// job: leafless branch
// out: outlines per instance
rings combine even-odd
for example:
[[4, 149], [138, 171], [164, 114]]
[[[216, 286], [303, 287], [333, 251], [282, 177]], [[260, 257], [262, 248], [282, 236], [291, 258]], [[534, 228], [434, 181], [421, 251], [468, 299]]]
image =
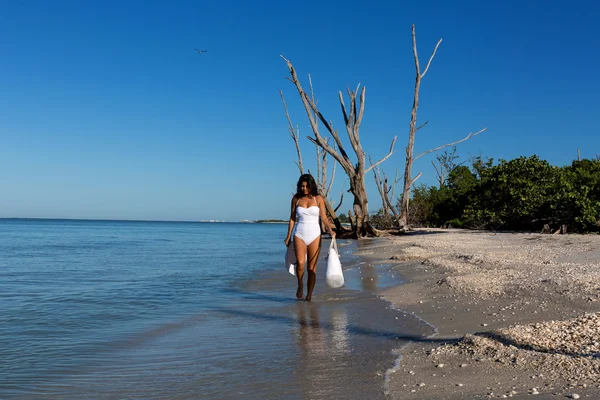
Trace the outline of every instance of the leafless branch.
[[483, 128], [483, 129], [475, 133], [470, 133], [464, 138], [455, 142], [449, 143], [435, 148], [422, 153], [413, 158], [413, 161], [427, 154], [438, 151], [446, 147], [452, 146], [463, 142], [478, 135], [483, 132], [487, 130], [487, 128]]
[[410, 185], [413, 186], [416, 181], [421, 177], [422, 173], [421, 171], [415, 178], [411, 180]]
[[400, 179], [398, 179], [399, 171], [400, 170], [396, 169], [396, 174], [392, 185], [390, 197], [392, 199], [394, 199], [394, 194], [396, 186], [400, 181]]
[[[433, 161], [431, 161], [432, 165], [433, 165], [437, 175], [440, 187], [440, 189], [443, 184], [445, 178], [438, 168], [437, 167]], [[441, 170], [441, 167], [440, 168]]]
[[[318, 158], [320, 158], [320, 163], [319, 161], [320, 167], [319, 171], [320, 177], [320, 185], [324, 196], [327, 196], [326, 190], [327, 178], [327, 152], [323, 149], [316, 145], [317, 150]], [[327, 138], [327, 142], [329, 142], [329, 138]], [[335, 165], [335, 160], [334, 163]]]
[[393, 197], [389, 196], [389, 192], [392, 191], [393, 193], [393, 186], [392, 188], [388, 187], [388, 181], [384, 173], [383, 189], [385, 194], [385, 196], [384, 200], [387, 204], [387, 208], [394, 218], [394, 219], [398, 219], [398, 214], [395, 208], [392, 203], [391, 199], [393, 199]]
[[347, 133], [353, 149], [357, 155], [363, 153], [358, 135], [358, 131], [362, 118], [364, 108], [365, 90], [363, 86], [360, 98], [361, 99], [360, 110], [358, 116], [356, 110], [356, 96], [357, 92], [353, 92], [348, 89], [348, 94], [351, 100], [350, 107], [350, 113], [348, 116], [345, 106], [341, 90], [339, 93], [339, 99], [344, 117]]
[[415, 132], [419, 131], [421, 128], [425, 127], [428, 123], [428, 121], [425, 122], [425, 123], [420, 126], [416, 128]]
[[[315, 138], [307, 137], [310, 141], [322, 147], [338, 161], [347, 172], [353, 170], [352, 163], [343, 149], [337, 133], [318, 110], [316, 106], [303, 89], [299, 80], [298, 79], [296, 71], [291, 62], [281, 55], [281, 58], [286, 62], [292, 78], [286, 78], [289, 80], [296, 86], [308, 116]], [[317, 115], [321, 121], [332, 135], [338, 144], [341, 155], [327, 144], [321, 135], [318, 128], [318, 124], [316, 120], [313, 116], [311, 110]]]
[[[430, 58], [423, 73], [421, 74], [421, 78], [423, 78], [427, 72], [434, 57], [436, 53], [438, 48], [442, 41], [442, 39], [440, 39], [436, 45]], [[413, 26], [413, 31], [414, 29], [414, 24]]]
[[389, 158], [394, 152], [393, 148], [397, 138], [397, 136], [395, 136], [390, 146], [390, 149], [387, 155], [385, 156], [377, 162], [368, 167], [365, 171], [365, 173], [367, 173], [372, 169], [380, 164]]
[[387, 214], [387, 200], [386, 202], [387, 193], [385, 193], [383, 186], [383, 181], [380, 175], [380, 173], [379, 168], [373, 168], [373, 172], [376, 185], [379, 193], [382, 200], [382, 202], [384, 214]]
[[[311, 100], [312, 102], [316, 107], [317, 103], [317, 102], [315, 98], [314, 92], [311, 75], [309, 73], [308, 75], [309, 84], [311, 95]], [[315, 115], [313, 110], [313, 117], [316, 121], [316, 113]]]
[[344, 193], [342, 190], [341, 195], [341, 196], [339, 204], [337, 206], [334, 210], [334, 212], [336, 212], [337, 214], [337, 212], [341, 206], [343, 201]]
[[[384, 171], [381, 171], [379, 167], [372, 168], [374, 175], [376, 185], [382, 200], [382, 209], [384, 214], [387, 215], [392, 214], [393, 217], [397, 219], [398, 215], [392, 203], [395, 181], [392, 185], [392, 187], [388, 187], [388, 180], [386, 176]], [[372, 164], [371, 158], [369, 157], [370, 164]], [[390, 198], [390, 192], [392, 193]]]
[[413, 53], [416, 71], [417, 76], [420, 78], [421, 76], [419, 60], [416, 41], [416, 38], [415, 27], [413, 23], [412, 28], [412, 35]]
[[430, 57], [425, 69], [422, 74], [420, 71], [420, 67], [417, 49], [416, 36], [415, 30], [415, 26], [413, 23], [412, 28], [412, 33], [413, 53], [415, 62], [416, 72], [420, 79], [424, 77], [427, 72], [441, 42], [442, 42], [442, 38], [438, 41]]
[[[332, 187], [335, 178], [337, 162], [334, 161], [331, 176], [328, 187], [327, 186], [326, 195], [328, 196]], [[335, 142], [334, 144], [334, 150], [336, 147]]]
[[[337, 145], [343, 159], [347, 160], [347, 164], [351, 166], [352, 164], [346, 152], [343, 147], [341, 140], [338, 134], [338, 131], [334, 129], [331, 121], [327, 121], [311, 100], [308, 104], [312, 110], [319, 118], [323, 124], [332, 136], [334, 140]], [[335, 150], [328, 146], [329, 149], [325, 149], [329, 152], [332, 151], [335, 153], [330, 153], [333, 157], [337, 159]], [[344, 166], [344, 164], [340, 162], [341, 165]]]
[[288, 121], [288, 130], [290, 135], [295, 143], [298, 158], [298, 162], [296, 164], [300, 170], [300, 174], [304, 174], [302, 162], [301, 152], [298, 139], [299, 135], [298, 131], [294, 129], [288, 110], [283, 93], [280, 89], [280, 93], [284, 107], [286, 116]]
[[322, 189], [322, 180], [321, 182], [322, 176], [322, 170], [323, 170], [321, 162], [322, 162], [322, 156], [321, 152], [324, 152], [320, 146], [316, 145], [315, 144], [315, 148], [317, 153], [317, 158], [316, 156], [317, 162], [317, 186]]

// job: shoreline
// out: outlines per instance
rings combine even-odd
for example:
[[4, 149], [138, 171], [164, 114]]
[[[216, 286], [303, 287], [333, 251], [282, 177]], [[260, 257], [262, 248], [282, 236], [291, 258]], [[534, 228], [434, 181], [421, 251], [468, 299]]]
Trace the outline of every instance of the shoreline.
[[519, 398], [535, 394], [539, 398], [600, 398], [600, 246], [600, 235], [548, 235], [525, 233], [500, 233], [458, 230], [421, 229], [407, 235], [369, 239], [355, 254], [371, 263], [391, 265], [403, 278], [403, 284], [380, 291], [379, 295], [396, 309], [416, 316], [436, 328], [437, 333], [395, 351], [398, 359], [387, 373], [386, 390], [390, 399], [406, 399]]
[[[338, 241], [341, 261], [344, 269], [345, 283], [342, 288], [329, 288], [325, 282], [326, 258], [330, 241], [325, 239], [317, 269], [317, 281], [312, 302], [297, 301], [294, 296], [296, 277], [278, 266], [276, 275], [269, 270], [244, 285], [243, 290], [252, 293], [264, 293], [271, 298], [283, 297], [287, 300], [280, 304], [274, 303], [273, 313], [285, 316], [284, 326], [289, 326], [294, 336], [298, 335], [298, 358], [289, 358], [300, 363], [294, 373], [302, 376], [302, 398], [320, 399], [331, 398], [364, 399], [387, 399], [383, 389], [385, 382], [385, 372], [395, 360], [394, 348], [432, 332], [420, 319], [411, 317], [392, 308], [389, 303], [379, 296], [378, 292], [397, 286], [401, 282], [398, 276], [390, 273], [390, 268], [365, 262], [363, 258], [356, 255], [363, 242], [343, 239]], [[319, 381], [318, 386], [310, 385], [311, 381]], [[278, 294], [269, 293], [277, 287]]]

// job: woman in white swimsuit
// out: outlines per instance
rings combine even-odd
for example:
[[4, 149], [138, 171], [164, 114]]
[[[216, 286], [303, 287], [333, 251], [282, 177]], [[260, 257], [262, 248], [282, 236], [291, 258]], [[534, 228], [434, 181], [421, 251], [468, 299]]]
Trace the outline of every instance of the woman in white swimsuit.
[[297, 185], [297, 194], [292, 198], [291, 211], [287, 236], [284, 242], [288, 247], [293, 236], [297, 262], [296, 269], [298, 284], [296, 295], [298, 299], [303, 299], [303, 277], [306, 263], [308, 264], [307, 293], [305, 301], [311, 301], [312, 294], [316, 281], [316, 268], [321, 246], [321, 232], [319, 218], [323, 221], [326, 228], [334, 239], [335, 234], [326, 215], [323, 198], [318, 193], [314, 178], [309, 174], [302, 174], [299, 179]]

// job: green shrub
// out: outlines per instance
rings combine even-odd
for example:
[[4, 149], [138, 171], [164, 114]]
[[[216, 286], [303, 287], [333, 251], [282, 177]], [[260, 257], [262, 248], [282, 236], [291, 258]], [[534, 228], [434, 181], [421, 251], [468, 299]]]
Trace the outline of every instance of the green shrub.
[[546, 223], [556, 230], [561, 225], [566, 224], [570, 231], [583, 232], [600, 231], [600, 160], [588, 160], [574, 161], [571, 165], [562, 167], [554, 166], [534, 155], [530, 157], [520, 157], [509, 161], [501, 160], [496, 166], [491, 159], [483, 160], [480, 156], [474, 159], [470, 168], [462, 165], [454, 168], [448, 175], [445, 185], [439, 188], [422, 184], [414, 188], [409, 206], [409, 221], [412, 226], [437, 227], [444, 226], [463, 227], [475, 229], [500, 229], [540, 231]]

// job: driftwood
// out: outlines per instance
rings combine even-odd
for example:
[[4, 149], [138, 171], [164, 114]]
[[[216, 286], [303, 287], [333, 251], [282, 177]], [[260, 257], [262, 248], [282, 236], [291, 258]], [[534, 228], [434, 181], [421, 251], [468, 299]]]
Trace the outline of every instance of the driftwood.
[[562, 234], [566, 234], [567, 232], [567, 225], [563, 224], [561, 227], [554, 232], [554, 235]]
[[544, 226], [541, 233], [544, 234], [554, 234], [552, 235], [566, 234], [567, 232], [567, 226], [566, 224], [562, 224], [560, 227], [560, 228], [553, 232], [549, 225], [550, 224], [544, 224]]
[[552, 233], [551, 229], [549, 225], [550, 224], [544, 224], [543, 228], [541, 233], [543, 234], [547, 234]]

